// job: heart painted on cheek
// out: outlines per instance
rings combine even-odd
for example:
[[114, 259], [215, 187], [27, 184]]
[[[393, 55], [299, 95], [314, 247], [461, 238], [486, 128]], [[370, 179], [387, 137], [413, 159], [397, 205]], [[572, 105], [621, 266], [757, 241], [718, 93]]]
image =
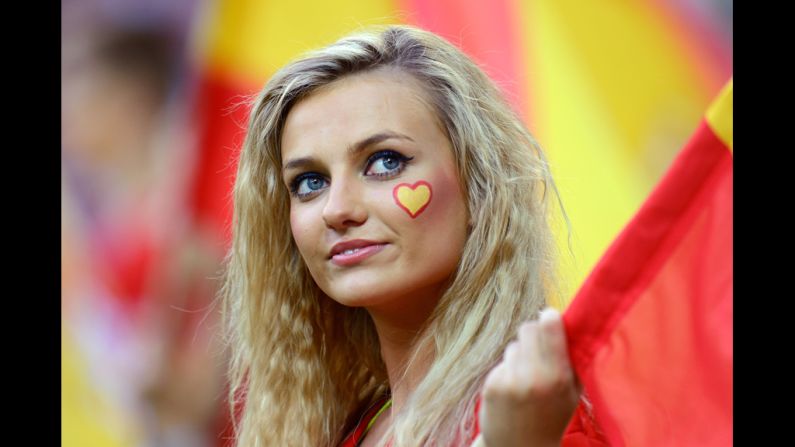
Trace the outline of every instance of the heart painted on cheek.
[[431, 185], [423, 179], [411, 185], [404, 183], [398, 184], [393, 190], [393, 196], [397, 204], [409, 214], [412, 218], [416, 218], [429, 204], [432, 196]]

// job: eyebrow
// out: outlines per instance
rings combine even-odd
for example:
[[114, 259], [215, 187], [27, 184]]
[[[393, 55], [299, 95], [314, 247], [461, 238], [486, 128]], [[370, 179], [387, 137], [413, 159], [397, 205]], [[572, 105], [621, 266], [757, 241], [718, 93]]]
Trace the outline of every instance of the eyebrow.
[[[406, 135], [396, 132], [387, 130], [372, 135], [352, 145], [347, 148], [347, 153], [352, 156], [357, 154], [368, 147], [389, 139], [402, 139], [414, 142], [412, 138]], [[282, 170], [283, 172], [289, 169], [297, 168], [313, 164], [315, 159], [312, 157], [303, 157], [290, 160], [284, 165]]]

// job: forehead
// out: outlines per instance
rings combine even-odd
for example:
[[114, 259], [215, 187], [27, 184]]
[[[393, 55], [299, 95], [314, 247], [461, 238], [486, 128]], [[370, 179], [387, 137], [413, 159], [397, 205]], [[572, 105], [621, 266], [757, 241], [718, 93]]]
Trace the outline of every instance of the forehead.
[[324, 146], [344, 147], [352, 141], [356, 141], [386, 130], [405, 134], [418, 139], [431, 138], [441, 131], [439, 120], [432, 108], [425, 92], [417, 80], [409, 75], [396, 72], [378, 71], [347, 76], [319, 89], [293, 106], [287, 117], [281, 141], [283, 158], [290, 154]]

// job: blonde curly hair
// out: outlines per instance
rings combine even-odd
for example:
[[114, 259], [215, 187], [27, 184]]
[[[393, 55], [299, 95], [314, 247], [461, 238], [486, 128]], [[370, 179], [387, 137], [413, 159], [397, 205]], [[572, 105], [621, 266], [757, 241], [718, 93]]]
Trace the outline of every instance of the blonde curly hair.
[[414, 352], [433, 352], [432, 364], [385, 436], [396, 447], [422, 445], [431, 441], [440, 446], [471, 438], [474, 406], [485, 375], [495, 365], [521, 322], [537, 316], [556, 286], [556, 246], [548, 219], [550, 199], [559, 198], [546, 160], [538, 144], [492, 82], [470, 58], [440, 36], [413, 27], [392, 25], [359, 32], [301, 57], [275, 73], [254, 101], [240, 158], [234, 192], [233, 239], [221, 292], [227, 341], [231, 345], [230, 398], [233, 409], [242, 404], [242, 414], [236, 428], [237, 446], [337, 446], [366, 407], [390, 387], [374, 326], [365, 309], [344, 307], [324, 295], [315, 284], [292, 239], [289, 217], [289, 194], [281, 179], [281, 134], [290, 108], [317, 89], [351, 74], [381, 69], [398, 70], [419, 80], [452, 145], [471, 223], [462, 256], [448, 287], [417, 340]]

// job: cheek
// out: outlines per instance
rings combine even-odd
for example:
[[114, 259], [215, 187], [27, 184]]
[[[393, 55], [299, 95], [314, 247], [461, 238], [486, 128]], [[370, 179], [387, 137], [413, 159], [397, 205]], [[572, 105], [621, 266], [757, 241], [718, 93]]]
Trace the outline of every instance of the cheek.
[[[393, 210], [394, 221], [401, 229], [402, 236], [409, 238], [405, 242], [421, 254], [425, 254], [435, 258], [440, 255], [446, 258], [459, 256], [466, 230], [466, 214], [464, 201], [456, 178], [444, 172], [436, 172], [426, 178], [411, 183], [414, 188], [412, 193], [405, 188], [401, 190], [403, 194], [393, 193], [389, 203]], [[425, 196], [419, 187], [426, 183], [430, 189], [429, 200], [425, 201]]]
[[439, 185], [434, 191], [434, 203], [428, 206], [427, 232], [430, 237], [429, 243], [441, 257], [457, 264], [465, 241], [467, 220], [465, 203], [456, 178], [441, 174], [435, 186]]
[[464, 200], [457, 179], [453, 174], [441, 170], [433, 174], [432, 181], [432, 198], [423, 215], [417, 218], [419, 219], [424, 216], [424, 223], [434, 230], [439, 230], [444, 229], [445, 232], [450, 232], [465, 224], [466, 218]]
[[308, 223], [311, 221], [303, 213], [291, 210], [290, 217], [290, 223], [292, 234], [301, 256], [306, 260], [309, 254], [308, 250], [312, 245], [311, 241], [312, 237], [311, 227]]

